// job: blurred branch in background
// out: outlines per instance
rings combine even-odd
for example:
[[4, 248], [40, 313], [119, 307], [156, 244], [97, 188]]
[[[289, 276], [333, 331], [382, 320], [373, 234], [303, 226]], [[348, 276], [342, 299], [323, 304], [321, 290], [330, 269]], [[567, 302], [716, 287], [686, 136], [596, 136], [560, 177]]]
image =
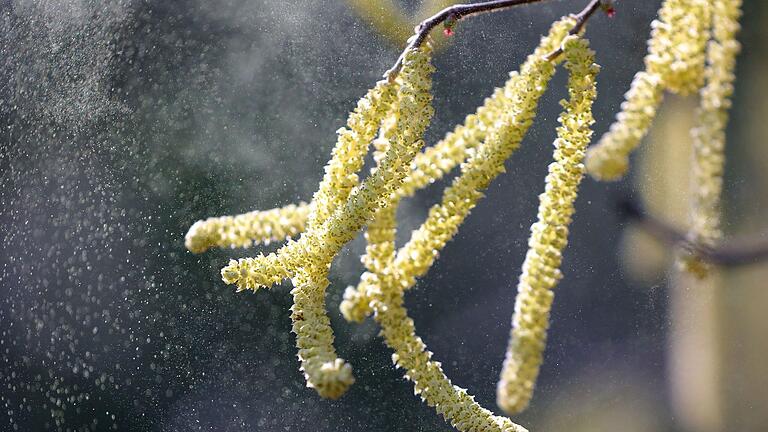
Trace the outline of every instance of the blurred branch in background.
[[760, 235], [756, 238], [744, 238], [724, 240], [715, 245], [707, 245], [693, 242], [681, 231], [672, 225], [650, 213], [646, 212], [638, 202], [629, 198], [623, 198], [618, 201], [618, 209], [621, 215], [637, 223], [639, 227], [662, 243], [671, 248], [681, 248], [695, 255], [699, 258], [709, 263], [721, 266], [735, 266], [753, 264], [768, 259], [768, 235]]

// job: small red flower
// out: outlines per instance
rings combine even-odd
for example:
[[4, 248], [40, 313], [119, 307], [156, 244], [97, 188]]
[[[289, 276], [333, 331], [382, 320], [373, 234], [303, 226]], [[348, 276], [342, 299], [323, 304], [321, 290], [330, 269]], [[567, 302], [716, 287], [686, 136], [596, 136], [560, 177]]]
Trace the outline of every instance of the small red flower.
[[451, 37], [454, 33], [454, 27], [456, 24], [458, 20], [455, 16], [450, 16], [443, 23], [444, 28], [443, 30], [443, 34], [447, 37]]
[[613, 18], [616, 14], [616, 11], [614, 7], [614, 3], [613, 0], [602, 0], [600, 4], [600, 6], [603, 11], [609, 18]]

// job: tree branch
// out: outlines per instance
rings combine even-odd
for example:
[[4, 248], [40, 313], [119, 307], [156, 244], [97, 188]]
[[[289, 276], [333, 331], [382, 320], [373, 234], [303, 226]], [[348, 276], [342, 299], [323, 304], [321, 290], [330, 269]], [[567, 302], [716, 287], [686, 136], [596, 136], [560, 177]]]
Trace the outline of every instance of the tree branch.
[[[545, 0], [495, 0], [471, 4], [460, 4], [448, 7], [422, 22], [415, 27], [415, 33], [409, 40], [408, 44], [397, 60], [393, 67], [385, 73], [384, 77], [391, 81], [396, 78], [402, 66], [405, 55], [409, 50], [417, 48], [422, 45], [431, 31], [439, 25], [448, 21], [454, 23], [464, 18], [481, 14], [510, 8], [521, 5], [541, 2]], [[575, 16], [577, 23], [571, 31], [571, 35], [579, 33], [588, 19], [598, 8], [601, 4], [601, 0], [591, 0], [587, 7]], [[563, 50], [558, 50], [546, 57], [550, 60], [560, 54]]]
[[727, 266], [738, 266], [756, 263], [761, 261], [768, 260], [768, 236], [763, 235], [758, 239], [727, 240], [713, 246], [703, 245], [692, 241], [684, 234], [671, 225], [648, 213], [635, 200], [624, 198], [618, 201], [617, 207], [620, 214], [624, 217], [635, 222], [644, 230], [663, 243], [676, 247], [680, 247], [691, 252], [703, 260], [716, 265]]

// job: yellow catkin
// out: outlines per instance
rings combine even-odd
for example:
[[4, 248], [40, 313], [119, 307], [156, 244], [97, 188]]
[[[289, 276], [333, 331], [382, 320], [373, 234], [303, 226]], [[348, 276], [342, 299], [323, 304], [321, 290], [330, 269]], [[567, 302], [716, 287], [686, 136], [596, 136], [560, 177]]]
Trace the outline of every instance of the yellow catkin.
[[[455, 234], [459, 226], [482, 196], [482, 192], [493, 178], [502, 172], [504, 162], [520, 143], [534, 117], [537, 104], [555, 70], [554, 65], [544, 60], [544, 56], [558, 47], [575, 23], [569, 16], [555, 23], [547, 36], [543, 38], [539, 46], [521, 67], [520, 73], [514, 72], [504, 88], [496, 91], [492, 102], [486, 101], [486, 106], [478, 110], [479, 115], [474, 117], [473, 122], [484, 123], [493, 115], [495, 119], [481, 127], [476, 124], [462, 132], [455, 132], [452, 137], [460, 137], [467, 133], [475, 134], [472, 141], [480, 135], [487, 143], [476, 148], [473, 154], [461, 168], [461, 174], [444, 193], [442, 202], [432, 208], [426, 220], [418, 230], [414, 231], [409, 242], [398, 252], [393, 272], [394, 284], [403, 289], [409, 289], [432, 265], [437, 254]], [[340, 309], [346, 320], [360, 322], [372, 312], [369, 290], [375, 287], [378, 280], [374, 272], [369, 271], [363, 274], [357, 287], [347, 287]], [[489, 128], [494, 132], [488, 133]]]
[[296, 335], [297, 355], [301, 363], [301, 369], [304, 373], [308, 387], [315, 389], [320, 396], [332, 399], [336, 399], [345, 393], [355, 380], [350, 365], [338, 357], [333, 346], [334, 338], [329, 318], [325, 312], [324, 301], [325, 291], [329, 283], [327, 276], [327, 266], [325, 269], [299, 270], [292, 279], [294, 287], [291, 292], [294, 302], [291, 308], [292, 330]]
[[[333, 333], [325, 309], [325, 290], [328, 284], [327, 275], [331, 262], [343, 246], [353, 238], [363, 225], [369, 222], [376, 211], [387, 204], [401, 183], [413, 158], [423, 145], [423, 134], [433, 114], [431, 103], [431, 75], [434, 69], [431, 65], [429, 48], [408, 51], [398, 79], [397, 101], [390, 115], [395, 117], [391, 138], [377, 166], [366, 180], [349, 192], [346, 202], [334, 209], [334, 195], [317, 193], [313, 212], [325, 208], [333, 209], [329, 217], [315, 227], [310, 225], [298, 241], [291, 241], [276, 253], [233, 261], [221, 271], [225, 283], [236, 284], [239, 289], [256, 289], [273, 284], [286, 277], [292, 277], [294, 303], [292, 310], [293, 330], [296, 334], [301, 364], [308, 386], [314, 388], [320, 396], [333, 399], [340, 397], [354, 381], [350, 366], [337, 357], [333, 344]], [[356, 164], [346, 164], [346, 170], [354, 169]], [[345, 172], [340, 168], [338, 175], [344, 177]]]
[[[394, 258], [396, 223], [396, 215], [400, 200], [399, 196], [393, 194], [382, 208], [377, 211], [366, 227], [365, 238], [367, 243], [366, 254], [360, 259], [369, 272], [378, 273], [385, 272], [392, 262]], [[385, 155], [395, 131], [396, 122], [393, 116], [382, 124], [380, 138], [374, 141], [374, 160], [378, 162]]]
[[338, 141], [332, 152], [332, 158], [324, 169], [325, 173], [323, 179], [313, 197], [307, 226], [311, 228], [321, 225], [330, 215], [336, 209], [345, 203], [350, 193], [360, 183], [357, 174], [361, 169], [370, 144], [375, 137], [381, 123], [387, 114], [396, 92], [395, 85], [383, 80], [370, 90], [367, 95], [358, 102], [358, 106], [350, 115], [347, 121], [347, 127], [338, 130]]
[[659, 11], [659, 18], [653, 21], [651, 35], [648, 44], [648, 54], [645, 59], [646, 72], [659, 76], [666, 90], [685, 95], [698, 91], [703, 84], [706, 46], [710, 36], [711, 9], [710, 0], [666, 0]]
[[562, 276], [559, 269], [563, 250], [567, 243], [568, 227], [572, 218], [577, 191], [584, 172], [583, 159], [592, 134], [590, 127], [594, 122], [591, 107], [596, 95], [595, 78], [599, 68], [594, 62], [594, 54], [584, 40], [569, 36], [565, 42], [566, 67], [569, 71], [569, 100], [561, 102], [565, 111], [559, 118], [558, 137], [555, 141], [554, 161], [549, 167], [545, 190], [539, 197], [538, 220], [531, 228], [529, 247], [519, 280], [510, 340], [497, 389], [497, 404], [507, 413], [517, 413], [523, 410], [529, 403], [542, 361], [551, 304], [553, 299], [553, 289]]
[[617, 180], [627, 173], [629, 165], [629, 156], [649, 130], [663, 97], [664, 90], [682, 94], [687, 94], [699, 89], [703, 83], [706, 45], [709, 35], [711, 8], [708, 0], [665, 0], [659, 11], [659, 18], [652, 23], [651, 37], [648, 43], [648, 53], [645, 58], [645, 70], [636, 74], [615, 121], [595, 146], [588, 151], [586, 163], [588, 174], [599, 180]]
[[396, 215], [399, 202], [399, 198], [394, 198], [388, 206], [379, 210], [374, 219], [367, 228], [365, 238], [367, 243], [366, 252], [362, 259], [367, 271], [361, 276], [361, 285], [365, 284], [363, 288], [347, 287], [340, 309], [344, 317], [349, 321], [360, 322], [372, 312], [373, 305], [370, 290], [375, 289], [384, 281], [391, 284], [394, 280], [393, 271], [393, 264], [395, 256]]
[[[396, 215], [399, 205], [400, 195], [392, 195], [386, 205], [378, 210], [367, 226], [365, 234], [366, 246], [366, 252], [360, 260], [367, 270], [362, 276], [363, 279], [368, 279], [370, 284], [378, 284], [379, 275], [389, 274], [395, 253]], [[392, 120], [382, 123], [381, 137], [374, 142], [375, 151], [373, 159], [378, 161], [388, 148], [390, 136], [394, 132]], [[341, 309], [345, 315], [355, 316], [367, 313], [370, 299], [365, 298], [361, 311], [345, 310], [346, 306], [361, 307], [357, 304], [342, 303]], [[353, 288], [347, 287], [348, 291]]]
[[[735, 77], [734, 71], [740, 46], [735, 37], [740, 27], [738, 21], [741, 11], [741, 0], [713, 0], [712, 39], [709, 43], [707, 53], [707, 68], [705, 72], [705, 85], [700, 92], [700, 105], [696, 114], [696, 123], [692, 131], [694, 156], [692, 170], [693, 197], [691, 211], [690, 240], [700, 244], [711, 246], [720, 239], [721, 197], [725, 156], [725, 133]], [[697, 276], [702, 277], [707, 275], [709, 267], [694, 256], [683, 256], [680, 262], [684, 269]]]
[[310, 206], [303, 202], [296, 205], [292, 204], [281, 208], [277, 208], [264, 211], [255, 211], [235, 216], [227, 216], [210, 218], [196, 222], [189, 230], [185, 238], [185, 245], [188, 250], [194, 253], [201, 253], [213, 247], [248, 247], [254, 244], [268, 244], [274, 241], [280, 241], [297, 236], [304, 231], [306, 219], [309, 214]]
[[415, 326], [403, 305], [403, 291], [385, 282], [381, 289], [374, 290], [372, 298], [376, 307], [375, 318], [382, 328], [382, 334], [388, 346], [396, 352], [392, 356], [394, 364], [406, 370], [406, 377], [414, 383], [414, 390], [429, 406], [433, 407], [454, 427], [463, 432], [522, 432], [527, 430], [505, 417], [494, 415], [491, 411], [480, 406], [466, 390], [454, 385], [444, 373], [439, 362], [432, 360], [432, 354], [427, 348], [420, 337], [416, 336]]
[[587, 172], [595, 179], [606, 181], [618, 180], [625, 175], [629, 167], [629, 154], [638, 146], [650, 127], [663, 97], [663, 91], [662, 84], [658, 76], [643, 71], [636, 74], [615, 121], [597, 143], [588, 150], [586, 161]]

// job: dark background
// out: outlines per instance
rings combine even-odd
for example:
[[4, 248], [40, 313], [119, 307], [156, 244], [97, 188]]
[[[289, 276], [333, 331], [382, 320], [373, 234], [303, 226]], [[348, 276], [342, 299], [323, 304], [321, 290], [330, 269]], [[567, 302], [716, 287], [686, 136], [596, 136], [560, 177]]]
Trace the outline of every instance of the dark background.
[[[210, 216], [265, 209], [310, 199], [346, 114], [396, 58], [401, 48], [382, 38], [341, 0], [122, 1], [109, 3], [81, 0], [54, 2], [0, 0], [0, 430], [63, 430], [252, 431], [312, 430], [431, 431], [452, 429], [413, 394], [412, 387], [395, 368], [373, 322], [347, 324], [337, 311], [343, 287], [357, 282], [364, 243], [357, 238], [335, 263], [327, 299], [339, 353], [353, 365], [357, 382], [340, 401], [324, 401], [306, 386], [298, 368], [288, 311], [291, 301], [287, 284], [254, 294], [236, 292], [220, 280], [219, 271], [229, 258], [247, 256], [255, 251], [219, 250], [195, 256], [185, 250], [182, 237], [193, 221]], [[632, 280], [623, 269], [618, 247], [626, 225], [612, 209], [616, 193], [637, 194], [631, 181], [606, 185], [585, 178], [553, 310], [546, 360], [531, 408], [514, 419], [532, 430], [599, 430], [607, 424], [626, 430], [681, 430], [669, 402], [665, 355], [670, 319], [663, 275]], [[507, 341], [517, 279], [551, 151], [566, 76], [561, 70], [541, 104], [539, 114], [522, 147], [430, 271], [405, 300], [420, 333], [455, 384], [469, 389], [483, 406], [496, 410], [494, 393]], [[452, 44], [435, 57], [435, 119], [427, 140], [434, 143], [505, 81], [556, 18], [582, 8], [586, 1], [551, 1], [461, 22]], [[648, 29], [660, 1], [620, 1], [614, 20], [597, 14], [587, 32], [602, 68], [595, 111], [597, 135], [607, 129], [635, 72], [641, 69]], [[737, 141], [729, 171], [727, 207], [734, 214], [765, 211], [765, 200], [751, 193], [749, 158], [743, 152], [740, 112], [754, 111], [763, 100], [747, 95], [764, 71], [757, 58], [765, 52], [764, 1], [745, 1], [746, 16], [733, 135]], [[403, 238], [417, 226], [440, 195], [444, 181], [402, 205]], [[730, 430], [751, 430], [745, 423]]]

